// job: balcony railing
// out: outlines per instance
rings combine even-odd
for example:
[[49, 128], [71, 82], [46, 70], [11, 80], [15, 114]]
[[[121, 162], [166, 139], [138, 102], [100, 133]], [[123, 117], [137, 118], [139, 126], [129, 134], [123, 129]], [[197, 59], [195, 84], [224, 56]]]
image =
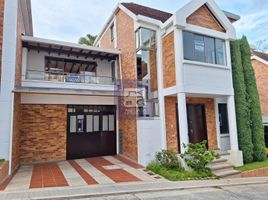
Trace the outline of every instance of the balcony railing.
[[116, 85], [116, 79], [112, 77], [104, 76], [86, 75], [88, 74], [82, 73], [69, 73], [58, 71], [52, 71], [54, 72], [48, 71], [26, 70], [25, 80], [45, 81], [56, 82], [76, 83], [92, 84], [105, 85]]

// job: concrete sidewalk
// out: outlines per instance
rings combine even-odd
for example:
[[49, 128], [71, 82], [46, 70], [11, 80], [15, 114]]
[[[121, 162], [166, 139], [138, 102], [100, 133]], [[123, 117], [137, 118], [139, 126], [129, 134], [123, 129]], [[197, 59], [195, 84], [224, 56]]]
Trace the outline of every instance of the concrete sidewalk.
[[28, 199], [64, 199], [94, 197], [98, 197], [110, 195], [118, 195], [136, 193], [162, 191], [168, 191], [188, 189], [206, 188], [215, 187], [233, 186], [240, 185], [261, 184], [268, 183], [268, 177], [259, 177], [257, 178], [245, 178], [229, 179], [215, 180], [193, 181], [188, 181], [172, 182], [166, 181], [152, 182], [130, 183], [113, 184], [101, 185], [97, 185], [78, 187], [64, 187], [60, 188], [38, 189], [34, 189], [16, 192], [0, 192], [0, 199], [21, 199], [19, 200]]

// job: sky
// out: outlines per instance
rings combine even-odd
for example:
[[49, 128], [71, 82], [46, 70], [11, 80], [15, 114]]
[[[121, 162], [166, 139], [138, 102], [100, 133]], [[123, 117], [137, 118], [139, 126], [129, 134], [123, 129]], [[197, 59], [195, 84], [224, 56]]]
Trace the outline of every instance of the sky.
[[[122, 0], [31, 0], [32, 2], [33, 25], [34, 29], [34, 36], [50, 39], [72, 42], [77, 43], [79, 38], [89, 33], [92, 34], [98, 34], [116, 6]], [[236, 28], [238, 37], [245, 35], [247, 36], [251, 44], [255, 44], [257, 41], [267, 39], [268, 41], [268, 0], [215, 0], [216, 2], [222, 10], [229, 11], [241, 16], [240, 20], [234, 24]], [[130, 0], [133, 2], [166, 11], [171, 13], [175, 13], [180, 8], [190, 1], [188, 0]], [[127, 0], [122, 2], [127, 2]]]

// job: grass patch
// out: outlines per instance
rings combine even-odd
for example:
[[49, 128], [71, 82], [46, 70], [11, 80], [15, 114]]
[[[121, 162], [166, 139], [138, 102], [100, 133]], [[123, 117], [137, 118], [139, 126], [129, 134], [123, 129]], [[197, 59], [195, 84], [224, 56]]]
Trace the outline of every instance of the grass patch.
[[194, 171], [190, 172], [185, 170], [185, 169], [177, 167], [179, 168], [177, 168], [169, 169], [160, 165], [156, 163], [152, 163], [147, 166], [147, 169], [153, 172], [162, 176], [171, 181], [193, 180], [202, 179], [214, 179], [216, 178], [209, 169], [201, 171]]
[[266, 158], [265, 161], [259, 162], [255, 162], [246, 164], [243, 166], [235, 168], [237, 170], [241, 172], [249, 171], [252, 170], [261, 168], [266, 167], [268, 167], [268, 158]]

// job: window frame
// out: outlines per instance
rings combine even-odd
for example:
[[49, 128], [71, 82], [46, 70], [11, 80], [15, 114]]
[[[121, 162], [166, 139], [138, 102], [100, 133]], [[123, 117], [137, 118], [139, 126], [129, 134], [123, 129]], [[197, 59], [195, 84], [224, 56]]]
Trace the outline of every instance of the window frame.
[[113, 22], [110, 27], [110, 41], [113, 42], [114, 42], [115, 38], [115, 27], [114, 22]]
[[[183, 30], [183, 50], [184, 54], [183, 59], [187, 61], [199, 62], [202, 63], [216, 65], [223, 66], [227, 67], [227, 54], [226, 41], [223, 39], [207, 35], [205, 35], [189, 31], [185, 30], [184, 32]], [[196, 36], [200, 36], [203, 38], [204, 46], [204, 52], [203, 61], [198, 60], [195, 55], [196, 55], [196, 50], [195, 45], [196, 47], [195, 40]], [[223, 64], [218, 61], [219, 60], [217, 54], [217, 46], [216, 41], [221, 41], [223, 44], [224, 50], [223, 59], [222, 57], [223, 63]], [[213, 63], [208, 61], [207, 53], [209, 52], [208, 49], [208, 44], [209, 43], [205, 42], [210, 40], [213, 39], [214, 52], [213, 55]], [[187, 40], [188, 38], [188, 41], [186, 41], [186, 34], [189, 34]], [[193, 48], [192, 50], [186, 49], [186, 47], [189, 48]], [[189, 41], [189, 38], [190, 39], [192, 40]], [[187, 55], [185, 54], [188, 53]]]

